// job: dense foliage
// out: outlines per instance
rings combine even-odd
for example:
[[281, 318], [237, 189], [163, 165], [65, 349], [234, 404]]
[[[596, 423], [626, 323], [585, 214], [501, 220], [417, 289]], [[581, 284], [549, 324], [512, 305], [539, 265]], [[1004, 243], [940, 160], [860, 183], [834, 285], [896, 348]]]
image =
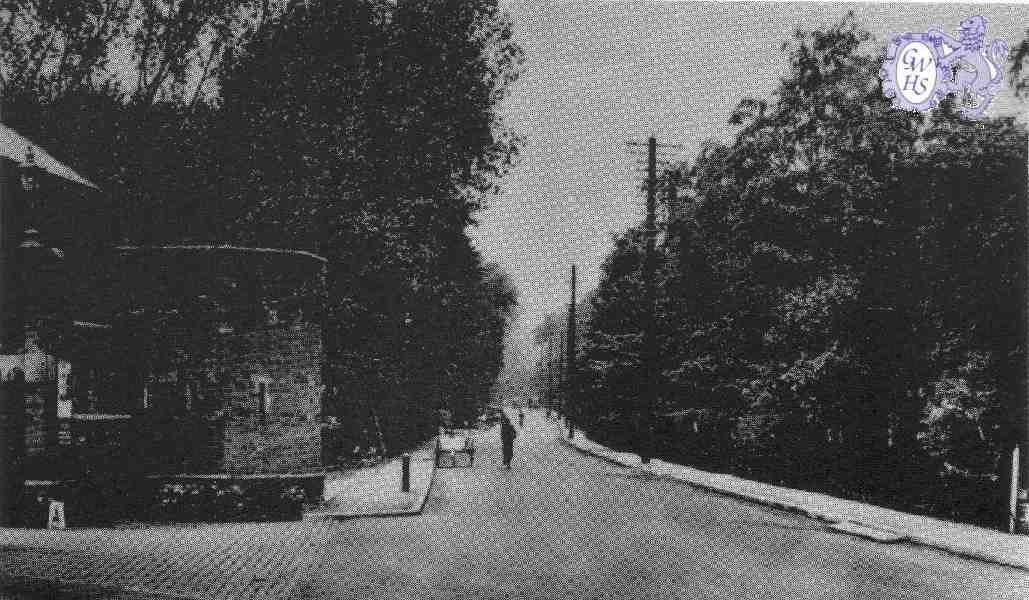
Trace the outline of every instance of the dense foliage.
[[330, 258], [330, 341], [335, 410], [360, 404], [386, 415], [387, 440], [409, 440], [424, 434], [437, 408], [449, 408], [460, 421], [473, 419], [498, 371], [504, 326], [515, 299], [511, 285], [495, 265], [484, 265], [464, 232], [516, 146], [494, 113], [494, 105], [512, 78], [519, 50], [510, 43], [510, 32], [490, 2], [401, 2], [398, 8], [366, 1], [298, 8], [260, 32], [221, 73], [223, 119], [217, 137], [235, 156], [249, 157], [228, 169], [221, 183], [228, 204], [242, 208], [235, 236], [252, 245], [278, 244], [314, 250]]
[[[261, 2], [117, 1], [76, 3], [74, 11], [59, 3], [4, 3], [1, 43], [12, 59], [5, 67], [5, 120], [100, 186], [102, 194], [46, 180], [42, 204], [31, 208], [29, 217], [53, 245], [65, 249], [67, 271], [83, 279], [104, 248], [117, 244], [224, 243], [309, 250], [328, 257], [328, 304], [324, 321], [327, 350], [328, 413], [370, 426], [373, 411], [385, 430], [390, 450], [398, 451], [435, 429], [438, 408], [448, 407], [462, 420], [473, 419], [501, 365], [503, 334], [517, 297], [507, 277], [496, 265], [485, 264], [465, 233], [517, 150], [517, 139], [498, 119], [494, 107], [514, 78], [521, 55], [494, 0], [440, 2], [421, 0], [394, 4], [372, 0], [337, 2]], [[87, 297], [95, 286], [77, 285], [75, 305], [101, 304]]]
[[[661, 368], [659, 408], [664, 452], [679, 460], [776, 481], [994, 524], [1001, 513], [1003, 457], [1015, 441], [1024, 398], [1026, 130], [1008, 117], [965, 122], [947, 101], [928, 116], [894, 110], [882, 95], [877, 73], [883, 57], [866, 53], [869, 38], [849, 16], [829, 30], [797, 34], [791, 49], [791, 68], [769, 100], [742, 100], [731, 120], [740, 128], [731, 144], [707, 143], [695, 160], [664, 175], [665, 189], [675, 180], [683, 207], [670, 218], [661, 250], [664, 268], [658, 276]], [[617, 241], [592, 302], [592, 317], [579, 359], [587, 376], [575, 395], [584, 426], [613, 443], [640, 446], [639, 429], [632, 426], [639, 375], [642, 241], [633, 229]], [[703, 453], [689, 440], [710, 432], [718, 451]]]

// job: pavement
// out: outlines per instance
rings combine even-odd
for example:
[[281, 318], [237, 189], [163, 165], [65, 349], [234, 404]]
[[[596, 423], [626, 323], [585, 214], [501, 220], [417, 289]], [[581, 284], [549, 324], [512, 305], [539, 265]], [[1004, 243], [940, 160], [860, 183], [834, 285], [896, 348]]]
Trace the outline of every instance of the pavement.
[[434, 440], [410, 453], [410, 492], [401, 491], [402, 458], [397, 458], [377, 466], [327, 474], [322, 505], [305, 513], [303, 522], [249, 523], [203, 523], [99, 529], [79, 528], [62, 531], [0, 528], [0, 597], [153, 598], [220, 598], [287, 597], [296, 592], [295, 580], [289, 575], [319, 557], [317, 553], [297, 552], [298, 548], [309, 548], [330, 537], [331, 521], [341, 519], [412, 516], [422, 513], [435, 472]]
[[962, 558], [928, 547], [904, 543], [884, 544], [832, 530], [825, 522], [801, 514], [752, 503], [588, 455], [561, 442], [559, 425], [530, 410], [516, 440], [512, 470], [501, 466], [499, 427], [477, 432], [475, 466], [437, 469], [421, 514], [400, 518], [315, 518], [279, 523], [202, 524], [113, 530], [77, 529], [62, 531], [0, 529], [0, 580], [58, 581], [64, 589], [73, 582], [104, 591], [89, 597], [176, 598], [494, 599], [647, 599], [716, 598], [821, 600], [858, 599], [1026, 600], [1029, 571]]
[[402, 491], [402, 458], [397, 458], [380, 465], [326, 475], [323, 505], [317, 509], [305, 512], [304, 519], [407, 516], [420, 514], [428, 497], [435, 471], [435, 440], [410, 453], [410, 489], [406, 492]]
[[645, 466], [636, 454], [614, 451], [591, 440], [577, 430], [572, 440], [563, 435], [562, 440], [574, 448], [617, 464], [654, 475], [682, 481], [701, 488], [759, 504], [796, 512], [828, 523], [835, 530], [884, 543], [910, 542], [942, 550], [956, 555], [1022, 569], [1029, 570], [1029, 536], [1012, 534], [920, 515], [915, 515], [855, 501], [807, 491], [782, 487], [725, 474], [708, 472], [654, 458]]

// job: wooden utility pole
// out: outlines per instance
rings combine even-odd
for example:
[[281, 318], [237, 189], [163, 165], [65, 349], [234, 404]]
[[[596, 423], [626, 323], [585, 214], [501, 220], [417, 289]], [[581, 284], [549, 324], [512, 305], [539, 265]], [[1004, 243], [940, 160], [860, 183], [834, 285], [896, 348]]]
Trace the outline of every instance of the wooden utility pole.
[[[641, 463], [648, 464], [656, 449], [654, 421], [659, 389], [658, 381], [660, 374], [658, 367], [660, 354], [657, 344], [656, 272], [657, 268], [656, 243], [656, 217], [658, 148], [684, 149], [682, 144], [659, 144], [653, 135], [647, 140], [648, 159], [646, 189], [647, 197], [644, 227], [645, 249], [643, 264], [643, 306], [641, 322], [642, 344], [639, 394], [634, 412], [635, 430], [640, 446]], [[627, 141], [630, 148], [643, 146], [643, 142]], [[677, 203], [673, 184], [673, 208]], [[661, 165], [666, 166], [669, 161], [663, 160]]]
[[577, 413], [579, 413], [575, 395], [576, 376], [575, 369], [576, 347], [576, 268], [574, 263], [571, 267], [571, 291], [568, 315], [566, 351], [566, 371], [565, 392], [566, 406]]
[[564, 383], [565, 369], [565, 353], [563, 350], [564, 344], [563, 340], [566, 334], [565, 330], [561, 330], [557, 338], [555, 353], [555, 373], [556, 377], [555, 382], [555, 394], [562, 414], [567, 418], [568, 410], [567, 399], [564, 394], [565, 382]]
[[[1022, 402], [1022, 460], [1020, 477], [1022, 481], [1019, 487], [1021, 491], [1020, 501], [1022, 505], [1022, 516], [1024, 520], [1029, 520], [1029, 373], [1027, 373], [1026, 390], [1026, 401]], [[1022, 257], [1022, 266], [1029, 271], [1029, 245], [1027, 245], [1027, 255]], [[1029, 272], [1025, 276], [1027, 294], [1023, 296], [1024, 302], [1029, 303]], [[1029, 316], [1026, 320], [1027, 345], [1026, 356], [1029, 362]], [[1027, 206], [1026, 224], [1025, 222], [1027, 241], [1029, 241], [1029, 206]], [[1029, 185], [1029, 160], [1026, 160], [1026, 181]], [[1024, 521], [1022, 525], [1024, 529], [1023, 533], [1029, 533], [1029, 524]], [[1026, 138], [1026, 149], [1029, 153], [1029, 138]]]
[[641, 359], [642, 365], [641, 399], [638, 419], [641, 426], [641, 444], [640, 457], [643, 464], [649, 463], [655, 451], [653, 413], [656, 405], [657, 385], [656, 377], [657, 373], [656, 366], [658, 355], [656, 351], [656, 295], [655, 291], [656, 259], [655, 253], [656, 235], [657, 140], [651, 136], [648, 141], [648, 161], [646, 215], [644, 224], [645, 250], [643, 265], [643, 278], [644, 298]]
[[548, 337], [548, 345], [546, 354], [547, 368], [547, 386], [546, 393], [548, 406], [553, 411], [558, 411], [555, 392], [556, 379], [555, 372], [556, 371], [555, 364], [556, 360], [555, 349], [556, 331], [555, 334]]
[[[1021, 261], [1023, 316], [1023, 344], [1025, 359], [1024, 383], [1020, 391], [1023, 396], [1017, 403], [1014, 416], [1017, 428], [1010, 451], [1010, 496], [1008, 508], [1008, 531], [1012, 533], [1017, 532], [1029, 534], [1029, 463], [1029, 203], [1025, 208], [1023, 228], [1025, 254]], [[1027, 183], [1029, 183], [1029, 161], [1027, 161]], [[1029, 139], [1027, 139], [1027, 152], [1029, 152]]]

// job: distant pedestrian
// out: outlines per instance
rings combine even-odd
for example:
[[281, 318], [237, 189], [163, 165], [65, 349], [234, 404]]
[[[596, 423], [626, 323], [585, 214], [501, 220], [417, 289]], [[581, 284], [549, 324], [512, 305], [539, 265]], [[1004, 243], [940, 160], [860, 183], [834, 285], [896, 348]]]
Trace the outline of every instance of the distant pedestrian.
[[511, 462], [513, 458], [513, 448], [514, 440], [517, 436], [516, 430], [506, 414], [502, 414], [501, 423], [501, 432], [503, 455], [503, 461], [504, 465], [507, 469], [511, 469]]
[[520, 408], [519, 413], [519, 429], [523, 428], [524, 427], [524, 423], [525, 417], [524, 413]]

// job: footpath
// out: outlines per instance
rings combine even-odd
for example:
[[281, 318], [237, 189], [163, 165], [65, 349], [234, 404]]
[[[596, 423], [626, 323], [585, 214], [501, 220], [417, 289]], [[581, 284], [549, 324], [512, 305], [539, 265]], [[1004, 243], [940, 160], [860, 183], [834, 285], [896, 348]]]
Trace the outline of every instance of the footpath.
[[29, 593], [30, 597], [53, 597], [58, 589], [61, 597], [232, 598], [266, 598], [311, 597], [297, 574], [321, 569], [341, 552], [337, 538], [341, 519], [414, 515], [422, 512], [435, 475], [434, 444], [428, 444], [411, 453], [411, 492], [401, 492], [401, 458], [373, 467], [327, 476], [323, 505], [306, 512], [301, 521], [244, 523], [188, 523], [169, 525], [136, 525], [111, 528], [74, 528], [66, 530], [0, 528], [0, 596], [7, 590]]
[[1029, 570], [1029, 536], [1009, 534], [979, 527], [924, 516], [914, 515], [846, 499], [753, 481], [726, 474], [708, 472], [654, 458], [644, 466], [636, 454], [615, 451], [595, 442], [576, 430], [572, 439], [567, 439], [567, 431], [554, 421], [554, 429], [565, 443], [578, 450], [616, 464], [640, 470], [656, 476], [679, 480], [701, 488], [747, 501], [799, 513], [826, 522], [831, 529], [884, 543], [908, 542], [935, 548], [960, 556], [1022, 569]]
[[326, 476], [323, 505], [317, 509], [305, 512], [304, 519], [407, 516], [421, 513], [429, 493], [435, 473], [435, 440], [410, 453], [410, 491], [402, 492], [402, 458], [397, 458], [380, 465], [339, 473], [331, 473]]

